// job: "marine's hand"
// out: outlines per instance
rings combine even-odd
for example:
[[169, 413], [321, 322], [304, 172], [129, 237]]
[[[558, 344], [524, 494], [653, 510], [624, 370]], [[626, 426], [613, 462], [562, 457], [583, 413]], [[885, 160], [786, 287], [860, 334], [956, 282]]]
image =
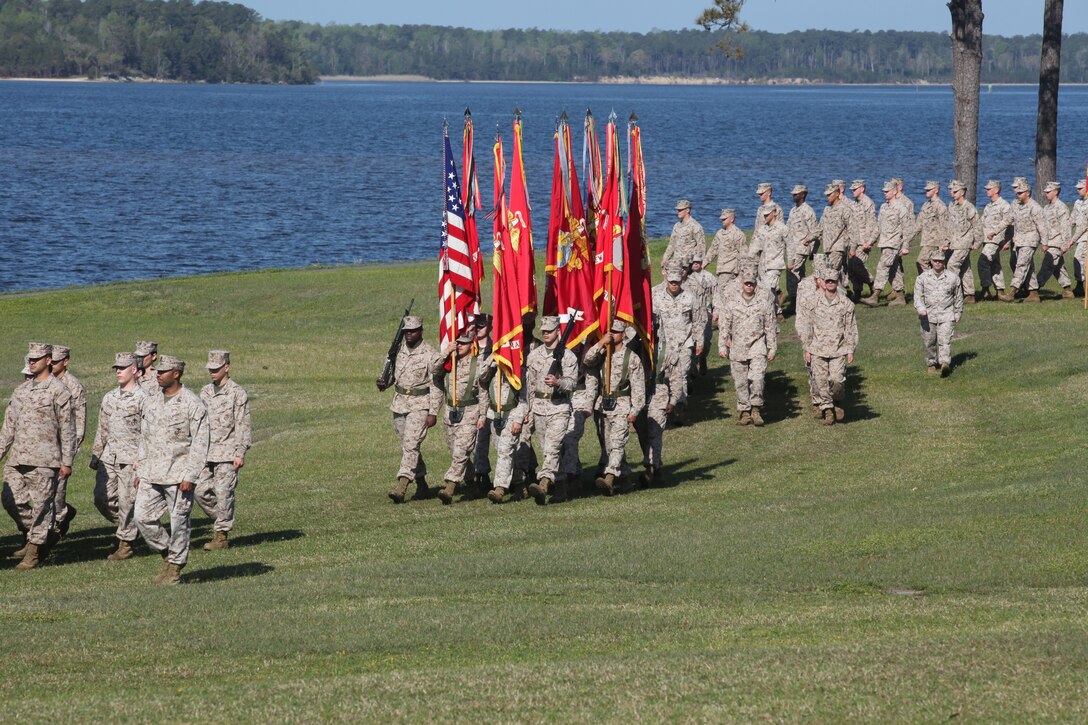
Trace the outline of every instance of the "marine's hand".
[[772, 354], [768, 354], [767, 357], [768, 362], [772, 361], [776, 358], [775, 354], [771, 353]]
[[479, 418], [476, 424], [476, 429], [479, 430], [483, 430], [486, 424], [486, 419], [484, 418]]
[[69, 478], [72, 472], [71, 466], [64, 466], [62, 465], [59, 470], [59, 478], [65, 479]]
[[431, 428], [435, 426], [437, 422], [437, 415], [429, 414], [426, 419], [426, 427]]
[[853, 363], [854, 359], [854, 357], [853, 353], [849, 353], [847, 356], [847, 362], [849, 363]]
[[511, 432], [513, 436], [519, 436], [521, 432], [522, 428], [522, 423], [512, 423], [511, 426]]
[[627, 420], [629, 424], [635, 424], [637, 420], [637, 415], [633, 414], [630, 414], [627, 416]]
[[927, 311], [924, 309], [922, 309], [918, 311], [918, 315], [921, 317], [927, 317]]
[[192, 491], [194, 487], [193, 483], [189, 481], [182, 481], [179, 485], [179, 491], [182, 493], [188, 493]]
[[238, 470], [242, 468], [245, 464], [244, 457], [240, 456], [236, 456], [233, 460], [232, 466], [234, 470]]
[[809, 352], [805, 352], [804, 357], [806, 364], [811, 364], [811, 355]]
[[93, 470], [97, 470], [99, 466], [99, 457], [92, 455], [89, 462], [89, 467]]
[[383, 391], [387, 389], [390, 385], [389, 381], [385, 381], [380, 378], [375, 380], [376, 386], [379, 391]]
[[557, 388], [560, 384], [560, 380], [555, 376], [549, 373], [544, 377], [544, 383], [548, 386], [553, 388]]

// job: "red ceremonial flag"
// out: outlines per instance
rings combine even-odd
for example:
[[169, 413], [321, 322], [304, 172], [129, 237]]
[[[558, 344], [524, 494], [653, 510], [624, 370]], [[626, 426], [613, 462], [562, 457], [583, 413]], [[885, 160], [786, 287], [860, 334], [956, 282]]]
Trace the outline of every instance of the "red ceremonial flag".
[[497, 137], [494, 147], [494, 204], [493, 303], [492, 307], [494, 340], [492, 356], [508, 383], [520, 391], [522, 385], [523, 343], [522, 306], [516, 268], [517, 258], [511, 246], [509, 230], [507, 226], [508, 212], [504, 189], [505, 179], [505, 162], [501, 137]]
[[473, 291], [475, 298], [475, 306], [473, 313], [479, 312], [481, 299], [483, 276], [483, 261], [480, 249], [476, 217], [476, 212], [482, 208], [473, 150], [473, 125], [470, 111], [466, 108], [464, 120], [463, 141], [463, 160], [464, 182], [462, 192], [462, 204], [465, 214], [465, 228], [475, 287]]
[[609, 330], [614, 318], [629, 320], [634, 319], [630, 296], [626, 290], [627, 267], [623, 235], [625, 207], [620, 176], [619, 141], [613, 114], [606, 128], [606, 159], [607, 163], [600, 212], [594, 268], [595, 274], [594, 299], [598, 309], [598, 324], [602, 334]]
[[507, 225], [511, 248], [517, 256], [516, 272], [518, 276], [517, 282], [522, 306], [521, 310], [522, 314], [537, 311], [537, 296], [535, 274], [535, 264], [530, 209], [522, 153], [522, 129], [520, 112], [516, 111], [513, 126], [513, 164], [511, 177]]
[[590, 110], [587, 109], [584, 125], [583, 164], [583, 176], [586, 182], [586, 193], [585, 197], [587, 228], [590, 249], [596, 252], [596, 230], [598, 226], [601, 203], [604, 191], [604, 181], [601, 156], [595, 128], [595, 121]]
[[645, 175], [640, 131], [633, 113], [629, 126], [629, 149], [630, 207], [625, 238], [626, 258], [630, 260], [628, 282], [633, 311], [633, 323], [644, 342], [644, 347], [648, 353], [652, 370], [654, 346], [652, 316], [652, 289], [651, 266], [646, 242], [645, 225], [646, 198]]
[[567, 346], [573, 349], [596, 329], [596, 313], [593, 302], [593, 269], [586, 230], [586, 222], [576, 170], [573, 161], [570, 128], [565, 115], [558, 124], [556, 133], [550, 220], [547, 242], [544, 315], [558, 315], [564, 325], [574, 316], [575, 327]]
[[470, 253], [466, 236], [464, 210], [461, 204], [462, 196], [447, 130], [444, 129], [444, 206], [439, 263], [439, 296], [440, 318], [439, 326], [440, 342], [444, 346], [452, 342], [467, 325], [469, 316], [474, 310], [478, 285], [473, 278]]

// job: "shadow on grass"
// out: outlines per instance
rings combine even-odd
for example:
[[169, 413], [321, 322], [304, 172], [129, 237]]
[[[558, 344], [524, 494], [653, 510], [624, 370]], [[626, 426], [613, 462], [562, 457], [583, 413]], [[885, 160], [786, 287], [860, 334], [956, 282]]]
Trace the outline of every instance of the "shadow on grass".
[[875, 419], [880, 417], [879, 413], [870, 408], [867, 402], [867, 395], [864, 388], [865, 377], [861, 375], [859, 367], [851, 365], [846, 368], [845, 397], [846, 423]]
[[951, 361], [951, 368], [954, 370], [958, 368], [965, 363], [978, 357], [978, 353], [974, 351], [960, 352], [952, 356]]
[[765, 403], [761, 411], [762, 416], [768, 425], [798, 416], [800, 408], [797, 398], [798, 394], [798, 389], [791, 376], [780, 370], [766, 372], [765, 379], [765, 392], [764, 397]]
[[230, 539], [230, 549], [257, 545], [265, 543], [288, 541], [304, 537], [306, 535], [302, 531], [294, 529], [260, 532]]
[[197, 584], [230, 579], [263, 575], [273, 571], [275, 567], [259, 562], [249, 562], [241, 564], [218, 566], [199, 570], [183, 576], [182, 581], [187, 584]]
[[692, 459], [663, 465], [659, 474], [657, 482], [647, 488], [672, 488], [684, 483], [705, 482], [715, 479], [715, 472], [719, 469], [735, 463], [737, 459], [730, 458], [713, 463], [692, 468], [691, 464], [696, 463], [699, 459]]
[[678, 426], [670, 419], [668, 428], [690, 426], [705, 422], [716, 422], [729, 417], [728, 407], [720, 400], [719, 393], [727, 389], [732, 390], [732, 384], [729, 380], [729, 367], [727, 361], [719, 359], [718, 364], [710, 366], [705, 376], [696, 375], [689, 383], [684, 426]]

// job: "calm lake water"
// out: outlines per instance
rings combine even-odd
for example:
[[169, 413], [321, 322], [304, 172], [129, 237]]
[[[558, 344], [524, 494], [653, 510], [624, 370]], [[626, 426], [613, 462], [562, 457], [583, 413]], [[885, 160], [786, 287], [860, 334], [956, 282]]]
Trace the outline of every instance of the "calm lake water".
[[[666, 236], [675, 218], [671, 207], [678, 197], [690, 198], [705, 229], [714, 230], [720, 207], [737, 207], [742, 228], [752, 228], [757, 181], [774, 183], [776, 200], [788, 207], [791, 185], [807, 182], [820, 209], [822, 185], [831, 178], [867, 178], [874, 200], [885, 177], [901, 175], [919, 205], [926, 179], [951, 179], [951, 90], [943, 87], [715, 87], [430, 83], [333, 83], [309, 87], [0, 83], [0, 292], [216, 271], [433, 258], [437, 254], [442, 208], [441, 127], [448, 117], [455, 148], [459, 150], [463, 110], [471, 106], [477, 127], [476, 153], [485, 207], [491, 200], [491, 140], [498, 124], [510, 154], [512, 109], [522, 108], [527, 173], [537, 247], [542, 247], [547, 227], [554, 121], [565, 110], [573, 117], [575, 147], [582, 145], [581, 119], [588, 106], [598, 119], [603, 152], [605, 118], [613, 109], [623, 122], [633, 110], [640, 118], [647, 169], [649, 233]], [[996, 88], [982, 96], [980, 180], [1033, 174], [1036, 93], [1034, 87]], [[1059, 172], [1068, 202], [1074, 198], [1073, 181], [1084, 172], [1088, 146], [1076, 138], [1088, 114], [1088, 87], [1062, 89]], [[484, 222], [485, 250], [490, 250], [490, 226]]]

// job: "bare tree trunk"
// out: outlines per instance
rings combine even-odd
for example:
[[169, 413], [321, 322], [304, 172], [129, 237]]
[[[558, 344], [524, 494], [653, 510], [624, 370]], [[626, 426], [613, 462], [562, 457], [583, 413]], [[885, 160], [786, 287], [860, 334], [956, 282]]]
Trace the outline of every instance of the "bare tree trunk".
[[954, 110], [954, 175], [966, 185], [966, 196], [971, 203], [975, 203], [978, 181], [978, 140], [980, 89], [980, 76], [982, 57], [982, 31], [983, 19], [982, 0], [950, 0], [947, 4], [952, 18], [952, 47]]
[[1035, 175], [1035, 195], [1041, 201], [1045, 196], [1043, 190], [1045, 184], [1056, 179], [1057, 127], [1060, 57], [1064, 0], [1046, 0], [1044, 10], [1042, 45], [1041, 49], [1036, 142]]

